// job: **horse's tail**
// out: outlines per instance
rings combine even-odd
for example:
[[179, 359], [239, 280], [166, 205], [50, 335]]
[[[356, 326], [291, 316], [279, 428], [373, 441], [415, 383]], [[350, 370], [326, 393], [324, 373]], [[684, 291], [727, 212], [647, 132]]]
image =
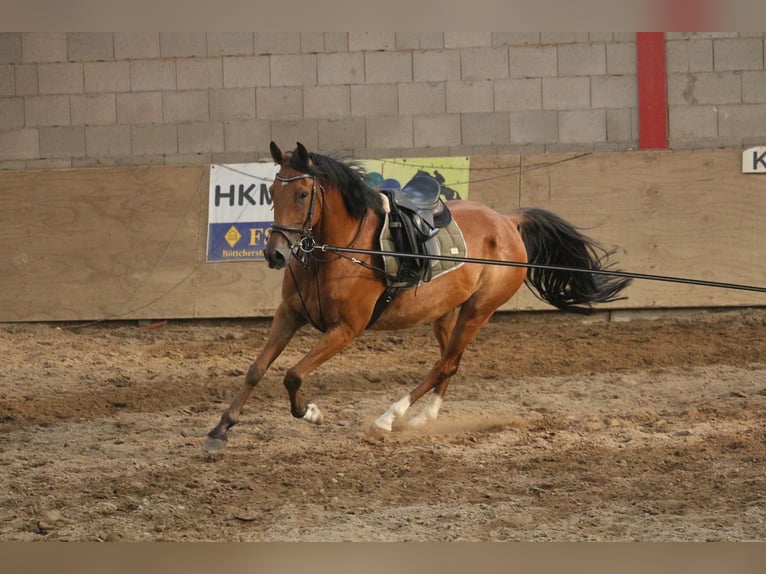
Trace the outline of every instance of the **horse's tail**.
[[[529, 264], [559, 267], [568, 267], [586, 270], [606, 270], [612, 265], [607, 262], [613, 252], [605, 249], [560, 217], [546, 210], [534, 208], [522, 208], [513, 214], [526, 248]], [[584, 272], [534, 267], [529, 268], [525, 282], [532, 292], [539, 298], [564, 311], [584, 313], [592, 312], [592, 304], [609, 302], [626, 298], [617, 296], [631, 283], [631, 279]]]

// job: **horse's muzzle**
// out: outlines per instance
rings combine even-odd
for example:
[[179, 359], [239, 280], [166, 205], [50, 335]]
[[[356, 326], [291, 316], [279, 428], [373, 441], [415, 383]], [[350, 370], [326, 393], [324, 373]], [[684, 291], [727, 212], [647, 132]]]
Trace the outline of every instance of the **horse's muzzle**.
[[282, 269], [287, 266], [292, 256], [290, 247], [283, 237], [275, 236], [277, 234], [273, 234], [270, 238], [264, 250], [264, 255], [271, 269]]

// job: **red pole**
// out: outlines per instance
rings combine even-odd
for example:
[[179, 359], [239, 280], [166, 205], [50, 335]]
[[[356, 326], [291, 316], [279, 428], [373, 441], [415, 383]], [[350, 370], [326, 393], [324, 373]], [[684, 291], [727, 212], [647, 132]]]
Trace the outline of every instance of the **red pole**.
[[668, 123], [665, 40], [663, 32], [638, 32], [637, 37], [637, 69], [639, 120], [639, 149], [668, 149]]

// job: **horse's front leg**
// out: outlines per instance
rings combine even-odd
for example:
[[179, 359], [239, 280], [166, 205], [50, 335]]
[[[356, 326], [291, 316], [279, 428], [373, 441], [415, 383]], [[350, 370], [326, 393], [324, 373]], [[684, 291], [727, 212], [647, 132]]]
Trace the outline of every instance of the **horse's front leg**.
[[238, 422], [241, 410], [255, 387], [260, 381], [269, 367], [284, 349], [300, 327], [306, 323], [304, 319], [283, 305], [281, 305], [275, 313], [266, 344], [248, 370], [244, 384], [228, 408], [224, 411], [218, 424], [208, 435], [203, 447], [208, 454], [216, 454], [221, 452], [226, 444], [228, 430]]
[[309, 373], [344, 349], [350, 341], [355, 338], [356, 334], [348, 325], [341, 325], [329, 329], [310, 352], [285, 374], [284, 383], [289, 395], [292, 415], [297, 418], [302, 418], [312, 423], [319, 424], [323, 421], [323, 415], [317, 406], [313, 403], [306, 404], [301, 387]]

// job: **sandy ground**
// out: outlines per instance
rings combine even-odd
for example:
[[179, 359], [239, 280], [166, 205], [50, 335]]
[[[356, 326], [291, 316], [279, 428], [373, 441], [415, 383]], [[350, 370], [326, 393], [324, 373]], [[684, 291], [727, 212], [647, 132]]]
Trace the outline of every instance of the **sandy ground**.
[[268, 322], [253, 320], [218, 322], [171, 322], [157, 329], [126, 322], [91, 326], [45, 324], [0, 326], [0, 540], [46, 540], [405, 541], [766, 540], [766, 309], [694, 313], [657, 320], [607, 321], [604, 314], [587, 321], [558, 313], [497, 315], [468, 350], [437, 421], [422, 431], [400, 430], [380, 440], [367, 433], [368, 424], [415, 384], [437, 357], [429, 327], [396, 333], [367, 333], [311, 376], [306, 395], [323, 409], [326, 423], [318, 427], [291, 417], [281, 378], [317, 337], [307, 330], [296, 338], [253, 394], [222, 458], [212, 459], [201, 451], [202, 442], [242, 382], [245, 371], [265, 339]]

